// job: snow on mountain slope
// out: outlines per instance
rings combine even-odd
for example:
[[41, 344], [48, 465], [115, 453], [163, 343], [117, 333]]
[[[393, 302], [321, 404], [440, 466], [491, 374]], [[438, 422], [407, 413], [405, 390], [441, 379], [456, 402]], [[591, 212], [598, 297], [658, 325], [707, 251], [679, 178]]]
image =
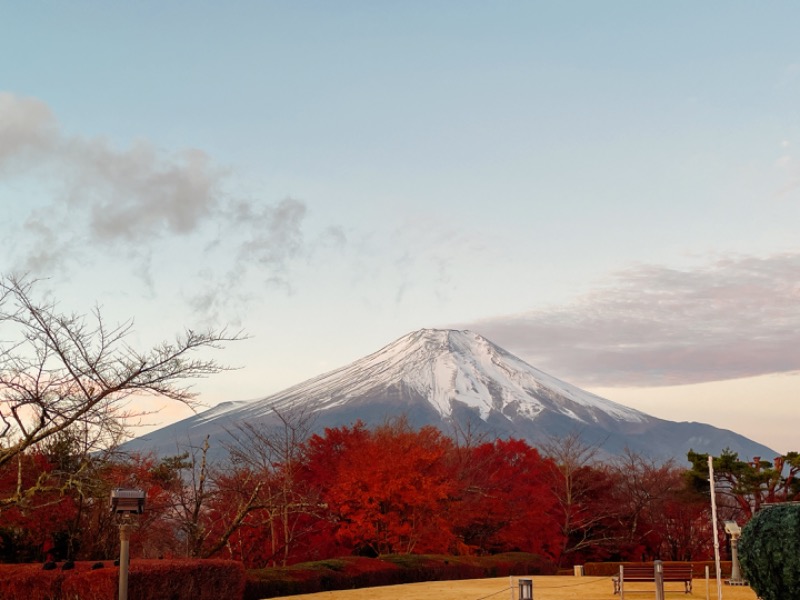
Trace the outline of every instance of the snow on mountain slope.
[[587, 443], [598, 444], [607, 454], [621, 454], [629, 449], [657, 459], [685, 459], [688, 449], [715, 454], [727, 447], [745, 457], [775, 455], [772, 450], [735, 433], [705, 424], [662, 420], [589, 393], [542, 372], [475, 333], [468, 331], [425, 329], [408, 334], [372, 354], [263, 399], [222, 403], [218, 406], [126, 443], [123, 450], [154, 451], [162, 455], [175, 454], [177, 445], [191, 441], [197, 445], [208, 435], [214, 452], [224, 453], [225, 442], [241, 423], [280, 428], [280, 416], [299, 411], [313, 418], [316, 432], [328, 427], [348, 426], [359, 420], [372, 427], [402, 415], [414, 427], [429, 425], [445, 431], [476, 431], [491, 437], [524, 439], [535, 445], [545, 440], [578, 432]]
[[310, 409], [317, 411], [342, 406], [352, 399], [362, 397], [377, 389], [401, 384], [428, 400], [442, 418], [452, 417], [453, 401], [459, 402], [477, 411], [485, 421], [493, 410], [508, 415], [511, 406], [516, 415], [533, 420], [544, 410], [556, 411], [580, 422], [588, 414], [595, 420], [599, 412], [621, 421], [642, 422], [651, 418], [643, 413], [596, 396], [544, 373], [471, 331], [424, 329], [406, 335], [376, 352], [341, 368], [319, 376], [265, 399], [271, 409], [285, 409], [302, 397]]

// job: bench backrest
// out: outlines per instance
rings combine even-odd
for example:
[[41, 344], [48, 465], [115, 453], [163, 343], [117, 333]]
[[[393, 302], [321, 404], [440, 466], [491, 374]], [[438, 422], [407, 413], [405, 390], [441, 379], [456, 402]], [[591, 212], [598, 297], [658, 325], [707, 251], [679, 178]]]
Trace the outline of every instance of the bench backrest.
[[654, 567], [651, 565], [644, 565], [640, 566], [623, 566], [623, 572], [624, 576], [636, 576], [638, 577], [643, 576], [654, 575]]
[[[628, 578], [651, 578], [655, 576], [655, 570], [653, 565], [631, 565], [627, 566], [623, 566], [623, 577]], [[682, 565], [673, 565], [662, 565], [663, 573], [664, 578], [672, 578], [691, 579], [693, 572], [692, 564]]]

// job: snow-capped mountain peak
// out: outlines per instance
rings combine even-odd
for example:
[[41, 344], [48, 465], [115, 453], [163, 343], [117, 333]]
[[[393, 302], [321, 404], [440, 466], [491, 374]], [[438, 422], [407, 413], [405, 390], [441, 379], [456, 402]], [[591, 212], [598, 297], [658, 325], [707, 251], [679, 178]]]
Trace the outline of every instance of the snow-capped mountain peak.
[[402, 415], [413, 427], [434, 426], [446, 432], [470, 431], [497, 438], [515, 437], [527, 440], [535, 446], [543, 440], [579, 433], [587, 443], [596, 444], [605, 452], [616, 455], [629, 449], [656, 458], [685, 458], [687, 450], [716, 453], [727, 447], [745, 456], [770, 456], [773, 451], [736, 433], [693, 422], [678, 423], [659, 419], [597, 396], [544, 373], [472, 331], [424, 329], [409, 334], [356, 361], [260, 400], [228, 402], [125, 444], [128, 450], [153, 450], [162, 453], [174, 452], [177, 440], [201, 440], [210, 435], [212, 446], [222, 453], [225, 439], [242, 422], [266, 428], [282, 426], [281, 416], [298, 411], [313, 418], [315, 432], [328, 427], [348, 426], [360, 420], [370, 427]]
[[427, 399], [442, 418], [451, 418], [456, 402], [475, 411], [485, 422], [493, 411], [533, 420], [544, 410], [555, 410], [578, 421], [588, 418], [595, 422], [598, 411], [621, 421], [646, 421], [647, 415], [591, 394], [540, 371], [474, 332], [437, 329], [423, 329], [410, 333], [375, 352], [350, 364], [302, 383], [270, 398], [275, 408], [288, 408], [288, 402], [303, 396], [317, 411], [334, 408], [382, 388], [401, 386]]

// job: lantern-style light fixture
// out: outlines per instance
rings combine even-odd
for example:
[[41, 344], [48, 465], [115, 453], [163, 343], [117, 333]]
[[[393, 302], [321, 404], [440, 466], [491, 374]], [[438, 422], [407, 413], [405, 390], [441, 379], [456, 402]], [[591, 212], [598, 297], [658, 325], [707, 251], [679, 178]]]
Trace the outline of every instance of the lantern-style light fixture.
[[111, 504], [111, 511], [119, 515], [132, 514], [142, 514], [144, 510], [145, 496], [145, 492], [137, 489], [127, 489], [117, 488], [112, 490], [110, 502]]

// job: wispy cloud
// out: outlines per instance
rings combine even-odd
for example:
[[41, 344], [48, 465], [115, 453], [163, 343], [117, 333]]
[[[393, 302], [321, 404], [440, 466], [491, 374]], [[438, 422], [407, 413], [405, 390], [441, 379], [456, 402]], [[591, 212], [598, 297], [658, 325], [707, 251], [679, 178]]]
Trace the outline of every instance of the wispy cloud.
[[[230, 197], [224, 190], [230, 172], [201, 150], [187, 149], [165, 154], [148, 140], [139, 140], [124, 149], [116, 148], [106, 139], [67, 135], [48, 106], [39, 100], [0, 92], [0, 182], [29, 175], [46, 184], [48, 202], [30, 208], [18, 203], [18, 216], [25, 238], [17, 268], [36, 273], [61, 271], [84, 261], [91, 250], [124, 257], [131, 265], [131, 270], [147, 284], [153, 259], [147, 247], [160, 241], [194, 238], [210, 255], [222, 246], [229, 252], [226, 264], [215, 257], [217, 281], [209, 281], [208, 289], [225, 289], [237, 279], [237, 272], [244, 268], [259, 271], [263, 280], [288, 286], [290, 260], [307, 252], [316, 241], [306, 241], [303, 229], [308, 207], [300, 200], [286, 199], [275, 203]], [[214, 302], [208, 291], [194, 303], [198, 308]], [[226, 244], [214, 243], [222, 238]]]
[[788, 139], [781, 142], [781, 155], [775, 162], [775, 167], [785, 175], [785, 182], [781, 188], [775, 194], [776, 197], [784, 197], [792, 195], [800, 186], [800, 169], [794, 156], [793, 157], [792, 144]]
[[790, 253], [764, 257], [727, 257], [688, 271], [647, 264], [619, 272], [590, 293], [568, 305], [458, 325], [479, 332], [546, 371], [583, 385], [643, 386], [697, 383], [800, 370], [800, 253]]
[[303, 254], [305, 244], [303, 239], [301, 226], [307, 212], [306, 206], [301, 202], [291, 199], [286, 199], [278, 204], [258, 207], [248, 203], [236, 202], [234, 213], [235, 224], [245, 232], [239, 248], [239, 259], [246, 264], [260, 265], [273, 274], [270, 281], [283, 284], [288, 283], [285, 274], [285, 266], [289, 260]]

